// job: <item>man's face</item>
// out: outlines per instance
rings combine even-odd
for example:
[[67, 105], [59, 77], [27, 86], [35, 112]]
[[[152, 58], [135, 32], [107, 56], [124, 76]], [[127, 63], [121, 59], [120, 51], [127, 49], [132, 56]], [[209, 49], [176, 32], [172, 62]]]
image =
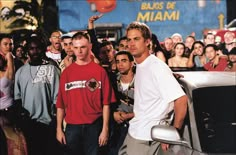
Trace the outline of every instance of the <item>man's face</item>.
[[51, 45], [52, 45], [54, 49], [59, 50], [61, 49], [61, 41], [60, 37], [61, 39], [61, 34], [58, 32], [53, 32], [51, 35], [50, 39]]
[[120, 73], [125, 75], [128, 74], [129, 71], [131, 71], [134, 63], [130, 61], [129, 60], [127, 55], [125, 54], [121, 54], [123, 55], [117, 55], [116, 60], [116, 66], [118, 70]]
[[174, 44], [175, 44], [179, 42], [182, 42], [182, 38], [179, 36], [176, 36], [172, 37], [172, 39]]
[[172, 50], [174, 44], [172, 39], [169, 38], [165, 40], [164, 43], [165, 49], [168, 51]]
[[230, 54], [229, 56], [229, 60], [234, 63], [236, 62], [236, 54]]
[[22, 48], [20, 47], [19, 46], [16, 50], [16, 57], [21, 58], [23, 57], [23, 52], [24, 52]]
[[232, 33], [227, 33], [224, 37], [225, 44], [227, 45], [233, 43], [234, 39], [234, 34]]
[[73, 47], [72, 50], [73, 50], [75, 55], [78, 60], [87, 61], [89, 58], [90, 60], [90, 54], [92, 46], [90, 42], [86, 39], [83, 37], [80, 39], [76, 39], [72, 40]]
[[194, 39], [191, 37], [187, 37], [185, 41], [185, 46], [189, 48], [190, 49], [191, 49], [194, 42]]
[[206, 45], [210, 44], [214, 44], [215, 42], [215, 36], [212, 34], [208, 34], [205, 39], [205, 43]]
[[63, 38], [62, 45], [62, 46], [67, 55], [70, 56], [74, 55], [74, 53], [72, 49], [72, 38], [65, 38], [64, 40]]
[[2, 52], [5, 56], [8, 52], [12, 52], [13, 46], [13, 40], [9, 38], [3, 38], [0, 43], [0, 52]]
[[132, 29], [127, 32], [127, 39], [128, 43], [129, 51], [135, 58], [141, 57], [143, 53], [146, 53], [144, 52], [149, 51], [148, 47], [150, 43], [150, 39], [145, 40], [140, 31], [136, 29]]
[[128, 45], [127, 40], [121, 40], [119, 44], [119, 48], [118, 46], [119, 50], [120, 51], [127, 51], [128, 49]]
[[205, 54], [207, 58], [211, 61], [216, 57], [216, 52], [213, 47], [207, 47], [205, 50]]
[[32, 42], [29, 46], [28, 49], [28, 54], [30, 58], [31, 62], [38, 61], [40, 61], [42, 58], [42, 50], [37, 43]]
[[105, 46], [100, 49], [100, 54], [101, 52], [100, 57], [102, 59], [104, 59], [104, 61], [112, 62], [114, 59], [114, 55], [115, 53], [112, 45], [107, 45]]

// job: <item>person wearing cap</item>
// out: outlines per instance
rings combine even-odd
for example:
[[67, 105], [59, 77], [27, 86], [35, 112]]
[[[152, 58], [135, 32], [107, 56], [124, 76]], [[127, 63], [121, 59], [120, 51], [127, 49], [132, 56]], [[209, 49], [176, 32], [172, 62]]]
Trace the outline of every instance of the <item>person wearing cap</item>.
[[228, 57], [228, 64], [225, 70], [225, 71], [229, 71], [236, 72], [236, 47], [235, 47], [229, 52]]
[[174, 44], [178, 43], [179, 42], [183, 42], [183, 40], [182, 35], [178, 33], [174, 33], [171, 37], [172, 39]]

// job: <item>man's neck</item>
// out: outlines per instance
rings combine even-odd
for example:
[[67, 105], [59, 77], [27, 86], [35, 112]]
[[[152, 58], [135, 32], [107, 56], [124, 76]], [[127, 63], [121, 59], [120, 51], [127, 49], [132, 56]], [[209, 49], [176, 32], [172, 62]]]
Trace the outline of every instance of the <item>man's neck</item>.
[[61, 53], [60, 49], [55, 49], [52, 45], [50, 46], [49, 47], [50, 52], [54, 53], [55, 54]]
[[0, 52], [0, 56], [1, 54], [4, 58], [6, 54], [4, 54], [1, 50]]
[[141, 54], [140, 56], [134, 57], [135, 58], [135, 62], [138, 64], [142, 63], [149, 55], [150, 57], [149, 51], [146, 52]]
[[126, 83], [131, 83], [133, 79], [134, 75], [135, 74], [131, 71], [127, 74], [121, 74], [121, 79], [120, 77], [121, 82]]
[[40, 60], [29, 61], [29, 64], [33, 66], [43, 65], [41, 64], [43, 64], [43, 60], [42, 59]]
[[78, 65], [85, 65], [89, 64], [92, 60], [90, 58], [86, 60], [81, 60], [77, 59], [76, 62]]

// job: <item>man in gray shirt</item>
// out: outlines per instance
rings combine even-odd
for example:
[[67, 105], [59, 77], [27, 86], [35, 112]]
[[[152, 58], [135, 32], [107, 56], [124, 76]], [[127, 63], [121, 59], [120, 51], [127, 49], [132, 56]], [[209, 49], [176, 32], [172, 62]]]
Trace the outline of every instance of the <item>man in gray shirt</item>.
[[31, 121], [27, 122], [27, 124], [23, 124], [23, 131], [26, 137], [29, 153], [30, 154], [38, 155], [39, 154], [53, 154], [53, 152], [48, 152], [48, 150], [53, 150], [52, 145], [55, 140], [55, 133], [53, 133], [53, 128], [50, 124], [52, 120], [53, 114], [53, 107], [55, 104], [57, 96], [59, 83], [59, 78], [60, 72], [56, 66], [52, 65], [47, 61], [43, 59], [44, 54], [46, 47], [42, 40], [39, 36], [35, 36], [28, 39], [26, 45], [26, 49], [30, 58], [29, 62], [20, 68], [16, 73], [15, 80], [14, 97], [17, 103], [22, 105], [30, 114]]

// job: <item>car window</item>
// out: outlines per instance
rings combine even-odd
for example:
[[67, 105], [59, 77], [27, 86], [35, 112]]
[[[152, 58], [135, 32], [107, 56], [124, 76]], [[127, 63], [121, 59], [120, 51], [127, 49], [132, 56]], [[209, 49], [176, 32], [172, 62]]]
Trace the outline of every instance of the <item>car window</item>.
[[223, 86], [219, 87], [211, 87], [195, 89], [193, 92], [193, 103], [198, 132], [199, 132], [199, 137], [201, 145], [203, 152], [214, 153], [236, 153], [236, 112], [236, 86]]

